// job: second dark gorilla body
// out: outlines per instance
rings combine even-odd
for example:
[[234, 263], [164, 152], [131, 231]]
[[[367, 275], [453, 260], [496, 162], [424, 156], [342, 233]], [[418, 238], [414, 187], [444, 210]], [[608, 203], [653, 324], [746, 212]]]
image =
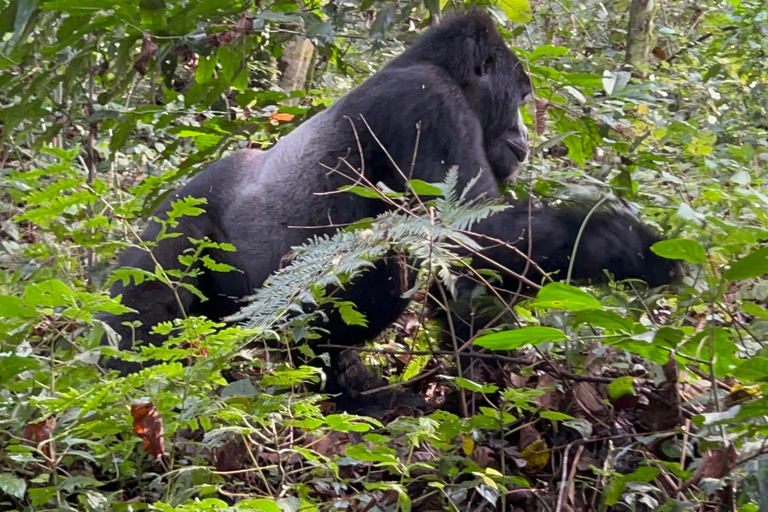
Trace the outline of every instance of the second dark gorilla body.
[[[430, 30], [403, 54], [328, 109], [305, 122], [267, 152], [240, 151], [215, 163], [170, 197], [155, 213], [161, 217], [175, 198], [188, 196], [208, 198], [205, 215], [182, 218], [177, 229], [184, 235], [162, 241], [152, 252], [162, 268], [180, 268], [177, 256], [192, 246], [188, 238], [207, 238], [236, 246], [236, 253], [213, 252], [214, 259], [241, 269], [242, 273], [205, 273], [194, 283], [210, 300], [201, 302], [182, 290], [181, 305], [188, 312], [217, 319], [237, 311], [236, 298], [249, 294], [279, 267], [280, 260], [290, 249], [315, 235], [334, 231], [333, 225], [345, 225], [383, 212], [386, 203], [336, 191], [363, 178], [369, 183], [382, 182], [394, 190], [404, 190], [406, 176], [430, 182], [441, 182], [450, 166], [458, 165], [460, 190], [476, 177], [470, 196], [499, 196], [498, 180], [509, 179], [526, 155], [527, 143], [517, 109], [531, 91], [527, 76], [486, 15], [474, 12]], [[659, 285], [669, 279], [672, 265], [647, 250], [654, 238], [631, 217], [597, 213], [591, 220], [581, 242], [573, 277], [602, 280], [606, 268], [619, 278], [638, 277]], [[478, 226], [477, 231], [518, 245], [526, 253], [528, 236], [533, 233], [533, 257], [545, 271], [565, 271], [585, 211], [544, 209], [534, 212], [530, 231], [527, 209], [519, 207], [500, 212]], [[393, 321], [406, 305], [400, 297], [399, 266], [385, 260], [351, 287], [348, 296], [369, 319], [366, 330], [347, 325], [331, 313], [328, 342], [347, 345], [367, 340]], [[120, 350], [131, 349], [134, 333], [121, 322], [139, 320], [144, 324], [135, 333], [136, 340], [158, 345], [163, 339], [148, 332], [156, 323], [180, 316], [178, 301], [170, 289], [153, 281], [136, 285], [115, 284], [113, 294], [123, 294], [123, 302], [137, 312], [110, 319], [111, 326], [121, 335]], [[120, 265], [153, 270], [156, 262], [145, 252], [130, 248], [121, 258]], [[525, 267], [524, 259], [512, 251], [489, 247], [488, 255], [518, 273]], [[106, 365], [127, 374], [141, 366], [112, 358]], [[154, 239], [160, 227], [153, 221], [142, 236], [146, 240]], [[345, 390], [333, 377], [338, 371], [331, 367], [330, 389]], [[517, 280], [506, 280], [503, 287], [516, 290]]]

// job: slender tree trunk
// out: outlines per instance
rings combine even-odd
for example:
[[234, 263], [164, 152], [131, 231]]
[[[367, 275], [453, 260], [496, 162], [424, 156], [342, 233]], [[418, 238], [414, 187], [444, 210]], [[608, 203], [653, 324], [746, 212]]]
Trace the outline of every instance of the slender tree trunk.
[[[279, 87], [287, 93], [296, 90], [300, 90], [305, 88], [308, 73], [314, 50], [314, 46], [309, 39], [297, 35], [291, 39], [284, 45], [283, 54], [279, 61], [280, 77], [278, 83]], [[298, 103], [298, 100], [291, 100], [287, 103], [294, 105]]]
[[649, 55], [649, 49], [651, 45], [653, 19], [657, 6], [657, 0], [632, 0], [630, 7], [630, 16], [627, 34], [627, 47], [625, 59], [625, 63], [631, 65], [637, 65], [647, 62]]

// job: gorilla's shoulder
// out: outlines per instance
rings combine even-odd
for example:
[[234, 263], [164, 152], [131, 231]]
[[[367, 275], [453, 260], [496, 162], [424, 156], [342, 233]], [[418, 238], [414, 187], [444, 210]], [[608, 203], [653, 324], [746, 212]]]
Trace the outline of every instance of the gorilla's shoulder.
[[205, 197], [209, 199], [209, 203], [214, 202], [220, 198], [225, 198], [234, 196], [241, 185], [257, 179], [262, 169], [261, 163], [267, 152], [253, 149], [244, 149], [233, 152], [222, 158], [212, 163], [170, 197], [171, 200], [186, 196], [193, 197]]

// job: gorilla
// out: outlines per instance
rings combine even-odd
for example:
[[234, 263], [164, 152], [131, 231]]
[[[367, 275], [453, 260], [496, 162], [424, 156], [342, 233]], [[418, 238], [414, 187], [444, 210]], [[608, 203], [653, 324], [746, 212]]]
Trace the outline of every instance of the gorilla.
[[[137, 341], [158, 345], [164, 339], [149, 332], [155, 324], [189, 313], [219, 319], [238, 311], [238, 298], [250, 294], [278, 269], [284, 255], [313, 236], [332, 233], [338, 228], [384, 213], [389, 207], [385, 202], [342, 191], [343, 186], [382, 183], [391, 190], [405, 191], [407, 180], [418, 179], [431, 183], [443, 181], [449, 168], [457, 165], [459, 174], [458, 190], [469, 188], [469, 197], [500, 197], [499, 182], [512, 179], [527, 155], [527, 135], [518, 110], [532, 92], [528, 75], [485, 13], [473, 11], [445, 20], [440, 26], [431, 28], [398, 57], [324, 111], [310, 118], [266, 152], [247, 150], [236, 152], [214, 163], [165, 200], [152, 215], [163, 218], [176, 198], [199, 197], [207, 199], [205, 215], [181, 218], [176, 229], [182, 236], [161, 240], [150, 253], [133, 247], [123, 252], [118, 265], [148, 270], [182, 268], [177, 257], [194, 246], [189, 238], [233, 244], [236, 252], [211, 250], [209, 256], [242, 272], [202, 272], [191, 281], [209, 300], [203, 302], [183, 288], [178, 295], [161, 283], [145, 281], [139, 285], [116, 282], [110, 290], [135, 312], [109, 318], [108, 323], [122, 337], [117, 348], [128, 351]], [[657, 284], [669, 281], [672, 266], [647, 250], [654, 236], [631, 218], [598, 213], [592, 216], [577, 259], [574, 276], [603, 281], [605, 268], [619, 277], [645, 278]], [[586, 213], [575, 210], [542, 209], [532, 212], [530, 234], [528, 208], [513, 207], [489, 218], [477, 230], [514, 244], [535, 236], [533, 256], [545, 271], [566, 271], [576, 233]], [[387, 259], [362, 276], [349, 291], [350, 300], [371, 317], [365, 333], [330, 318], [330, 342], [349, 345], [371, 337], [395, 319], [405, 306], [399, 285], [400, 266]], [[522, 269], [519, 255], [489, 248], [489, 255], [510, 268]], [[139, 370], [142, 366], [112, 357], [105, 365], [124, 374]], [[155, 240], [161, 226], [152, 220], [142, 235], [142, 240]], [[121, 323], [141, 320], [142, 326], [134, 330]]]

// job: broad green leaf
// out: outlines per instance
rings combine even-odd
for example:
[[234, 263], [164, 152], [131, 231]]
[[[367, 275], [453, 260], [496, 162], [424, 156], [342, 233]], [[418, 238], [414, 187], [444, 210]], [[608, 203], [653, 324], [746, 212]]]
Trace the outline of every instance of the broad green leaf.
[[587, 309], [600, 309], [602, 306], [598, 300], [584, 290], [578, 288], [564, 283], [556, 282], [552, 282], [547, 284], [540, 289], [533, 304], [534, 307], [545, 309], [563, 309], [573, 311], [581, 311]]
[[555, 328], [547, 327], [534, 326], [513, 330], [506, 331], [478, 337], [473, 344], [493, 350], [513, 350], [525, 345], [537, 345], [546, 341], [560, 341], [566, 339], [566, 335], [561, 331]]
[[[281, 512], [282, 509], [272, 500], [264, 498], [260, 498], [258, 499], [247, 499], [237, 502], [234, 507], [234, 510], [242, 510], [250, 512]], [[226, 504], [219, 508], [211, 508], [211, 510], [222, 509], [226, 509]]]
[[216, 54], [212, 54], [207, 57], [199, 57], [197, 68], [195, 74], [195, 79], [198, 84], [204, 84], [210, 81], [213, 77], [217, 61]]
[[348, 432], [367, 432], [371, 429], [371, 425], [365, 422], [359, 420], [353, 416], [335, 414], [335, 415], [326, 416], [325, 420], [329, 427], [334, 430]]
[[569, 52], [568, 48], [560, 46], [550, 45], [546, 44], [538, 47], [531, 53], [530, 58], [531, 61], [534, 61], [543, 57], [548, 56], [561, 56], [565, 55]]
[[415, 180], [410, 180], [409, 184], [415, 193], [420, 196], [442, 196], [442, 192], [440, 188], [418, 179], [413, 179]]
[[657, 242], [651, 246], [651, 250], [658, 255], [668, 259], [680, 259], [695, 264], [703, 264], [706, 260], [706, 252], [699, 242], [689, 239], [670, 239]]
[[27, 486], [25, 480], [16, 477], [10, 473], [2, 473], [0, 476], [0, 490], [1, 490], [8, 495], [16, 498], [20, 500], [24, 498]]
[[461, 387], [470, 391], [478, 393], [494, 393], [498, 390], [498, 386], [487, 384], [481, 384], [462, 377], [456, 377], [455, 382]]
[[377, 199], [381, 198], [381, 193], [374, 190], [370, 188], [357, 185], [354, 186], [350, 185], [345, 185], [338, 190], [341, 192], [350, 192], [356, 195], [366, 198]]
[[632, 331], [635, 323], [631, 319], [623, 317], [612, 311], [589, 309], [578, 313], [574, 319], [573, 325], [587, 324], [609, 330], [614, 331]]
[[749, 358], [736, 368], [733, 370], [733, 374], [737, 379], [747, 381], [764, 381], [768, 380], [768, 358], [757, 356]]
[[[741, 308], [744, 312], [748, 314], [764, 320], [768, 320], [768, 310], [750, 301], [746, 301], [742, 303]], [[0, 306], [0, 312], [2, 309]]]
[[13, 354], [6, 356], [0, 355], [0, 383], [9, 381], [10, 379], [23, 372], [39, 368], [39, 364], [37, 360], [32, 358], [24, 357]]
[[19, 297], [7, 295], [0, 295], [0, 318], [13, 318], [15, 317], [30, 318], [36, 315], [36, 310]]
[[395, 450], [389, 447], [379, 446], [371, 448], [363, 444], [359, 444], [357, 445], [347, 446], [344, 453], [349, 457], [362, 461], [367, 462], [383, 463], [398, 464], [398, 459]]
[[617, 400], [625, 396], [637, 396], [634, 387], [634, 377], [630, 376], [624, 376], [614, 379], [609, 385], [609, 395], [612, 400]]
[[555, 421], [570, 421], [575, 419], [574, 417], [567, 414], [556, 411], [543, 411], [539, 414], [541, 418], [550, 420]]
[[768, 273], [768, 246], [751, 253], [737, 261], [730, 264], [730, 268], [723, 272], [724, 277], [730, 280], [742, 280], [760, 276], [764, 274]]
[[496, 0], [498, 5], [502, 8], [510, 20], [514, 21], [516, 23], [527, 23], [531, 21], [532, 17], [532, 9], [529, 0]]

